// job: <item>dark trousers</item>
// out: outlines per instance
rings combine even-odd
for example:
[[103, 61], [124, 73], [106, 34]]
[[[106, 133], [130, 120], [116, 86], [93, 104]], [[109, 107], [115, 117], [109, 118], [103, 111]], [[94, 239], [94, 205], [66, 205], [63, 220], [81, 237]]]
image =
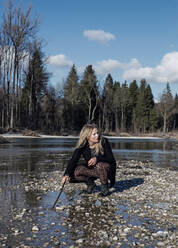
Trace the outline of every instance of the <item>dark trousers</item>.
[[103, 184], [107, 184], [108, 182], [108, 174], [110, 166], [108, 163], [100, 162], [95, 165], [96, 166], [87, 167], [83, 165], [79, 165], [75, 168], [74, 175], [75, 179], [78, 181], [83, 182], [87, 182], [89, 178], [99, 178], [102, 185]]

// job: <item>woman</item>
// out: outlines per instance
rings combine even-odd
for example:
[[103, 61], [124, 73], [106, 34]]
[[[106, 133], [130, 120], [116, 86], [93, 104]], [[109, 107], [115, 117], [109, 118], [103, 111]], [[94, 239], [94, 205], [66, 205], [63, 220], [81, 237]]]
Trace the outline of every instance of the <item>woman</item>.
[[[108, 185], [108, 178], [110, 181], [110, 187], [113, 187], [115, 183], [116, 163], [109, 143], [107, 139], [100, 136], [98, 130], [97, 126], [94, 124], [87, 124], [83, 126], [83, 127], [80, 133], [79, 139], [75, 150], [71, 159], [68, 164], [66, 169], [62, 180], [62, 184], [70, 180], [74, 179], [78, 182], [85, 182], [87, 186], [87, 192], [92, 193], [96, 185], [94, 181], [95, 179], [99, 178], [101, 183], [101, 196], [105, 196], [109, 194]], [[80, 158], [82, 154], [86, 162], [84, 165], [76, 165]]]

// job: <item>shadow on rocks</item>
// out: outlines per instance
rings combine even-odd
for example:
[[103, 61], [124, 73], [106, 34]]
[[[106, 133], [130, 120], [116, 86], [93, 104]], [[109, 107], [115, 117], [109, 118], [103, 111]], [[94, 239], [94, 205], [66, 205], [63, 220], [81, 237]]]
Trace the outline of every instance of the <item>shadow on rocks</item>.
[[144, 183], [144, 179], [142, 178], [132, 178], [134, 179], [126, 180], [118, 181], [115, 183], [114, 190], [112, 193], [117, 192], [124, 192], [122, 191], [127, 190], [133, 187], [137, 187], [137, 186], [142, 184]]

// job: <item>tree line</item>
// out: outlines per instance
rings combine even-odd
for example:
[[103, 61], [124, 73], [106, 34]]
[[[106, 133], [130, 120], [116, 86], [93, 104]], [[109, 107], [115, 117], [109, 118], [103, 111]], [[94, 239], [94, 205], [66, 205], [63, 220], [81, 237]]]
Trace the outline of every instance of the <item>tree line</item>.
[[63, 116], [64, 126], [70, 129], [70, 128], [77, 129], [77, 127], [81, 127], [86, 122], [96, 122], [100, 128], [105, 133], [116, 132], [114, 133], [125, 132], [139, 133], [154, 132], [158, 130], [166, 132], [177, 129], [178, 127], [178, 95], [173, 96], [170, 87], [168, 82], [160, 97], [160, 101], [155, 104], [150, 85], [146, 81], [145, 79], [142, 79], [139, 84], [134, 80], [128, 85], [126, 81], [122, 83], [113, 80], [111, 74], [108, 74], [102, 88], [97, 79], [95, 72], [92, 67], [92, 64], [87, 66], [80, 81], [74, 64], [64, 84], [63, 93], [64, 107]]
[[50, 74], [47, 70], [47, 60], [42, 50], [42, 43], [37, 36], [37, 32], [39, 24], [39, 19], [31, 16], [31, 6], [26, 11], [22, 8], [13, 6], [13, 1], [10, 0], [4, 13], [2, 23], [0, 27], [0, 127], [4, 130], [21, 129], [42, 130], [47, 132], [60, 133], [79, 131], [83, 124], [90, 122], [95, 122], [104, 133], [117, 132], [140, 132], [144, 133], [149, 132], [154, 132], [158, 130], [165, 132], [178, 129], [178, 95], [173, 96], [168, 82], [161, 95], [158, 103], [155, 103], [150, 85], [143, 79], [138, 83], [134, 80], [128, 84], [126, 81], [122, 83], [114, 81], [111, 74], [107, 75], [104, 83], [100, 83], [91, 64], [87, 66], [81, 78], [78, 75], [75, 65], [73, 65], [68, 75], [64, 81], [60, 89], [49, 84]]

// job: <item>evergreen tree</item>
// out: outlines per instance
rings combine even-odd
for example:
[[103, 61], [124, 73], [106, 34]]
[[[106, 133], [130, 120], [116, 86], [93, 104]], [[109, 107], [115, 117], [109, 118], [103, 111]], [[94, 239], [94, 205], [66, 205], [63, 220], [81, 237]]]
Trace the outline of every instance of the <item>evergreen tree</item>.
[[111, 74], [108, 74], [105, 81], [102, 95], [102, 99], [103, 113], [103, 123], [102, 127], [105, 132], [108, 133], [111, 129], [112, 131], [113, 123], [113, 101], [114, 89], [113, 80]]
[[64, 87], [64, 96], [65, 110], [64, 115], [66, 128], [71, 129], [73, 129], [77, 128], [78, 124], [78, 120], [79, 96], [79, 87], [77, 71], [76, 70], [75, 65], [73, 65], [65, 82]]
[[145, 118], [146, 114], [146, 106], [145, 102], [146, 94], [146, 90], [147, 84], [145, 79], [143, 79], [142, 81], [141, 79], [140, 86], [137, 100], [136, 109], [136, 116], [137, 130], [143, 132], [147, 131], [146, 130], [146, 122], [145, 124], [146, 120]]
[[85, 70], [84, 73], [83, 77], [80, 84], [80, 102], [85, 105], [83, 105], [83, 109], [85, 112], [86, 119], [84, 119], [88, 122], [95, 122], [97, 121], [97, 117], [95, 115], [98, 105], [99, 101], [99, 95], [97, 82], [97, 78], [94, 71], [92, 67], [92, 65], [88, 65]]
[[125, 83], [122, 84], [121, 91], [121, 100], [120, 98], [121, 106], [121, 130], [124, 131], [126, 130], [127, 126], [127, 121], [128, 111], [129, 101], [128, 86], [126, 80]]
[[64, 87], [64, 97], [67, 102], [71, 103], [72, 107], [73, 106], [77, 103], [78, 103], [79, 88], [78, 79], [79, 79], [77, 73], [75, 66], [76, 65], [73, 65], [65, 82]]
[[116, 133], [119, 133], [121, 124], [121, 89], [120, 82], [116, 82], [114, 83], [113, 92], [113, 107], [115, 119], [115, 129]]
[[175, 97], [175, 110], [174, 123], [174, 129], [178, 129], [178, 94], [176, 94]]
[[146, 131], [154, 130], [156, 126], [155, 111], [153, 111], [154, 107], [154, 103], [153, 96], [150, 85], [148, 84], [145, 90], [145, 119], [144, 117], [145, 121], [145, 127]]
[[56, 95], [54, 87], [50, 86], [46, 89], [46, 93], [45, 95], [41, 97], [40, 104], [40, 108], [41, 110], [39, 114], [39, 122], [41, 129], [42, 129], [48, 132], [54, 132], [57, 128], [57, 126], [55, 122], [55, 118], [56, 100]]
[[129, 90], [129, 113], [128, 111], [129, 117], [130, 131], [131, 129], [134, 133], [136, 130], [136, 107], [138, 95], [138, 86], [136, 80], [134, 80], [134, 81], [130, 83]]
[[23, 91], [23, 95], [22, 100], [23, 108], [26, 113], [25, 117], [29, 117], [25, 120], [29, 123], [27, 123], [28, 128], [30, 128], [34, 129], [38, 128], [39, 115], [40, 111], [40, 103], [41, 99], [46, 93], [47, 84], [49, 77], [49, 73], [47, 73], [44, 60], [43, 59], [44, 56], [41, 50], [41, 47], [35, 42], [34, 42], [32, 51], [30, 59], [29, 58], [28, 70], [26, 74], [26, 78], [25, 85]]

